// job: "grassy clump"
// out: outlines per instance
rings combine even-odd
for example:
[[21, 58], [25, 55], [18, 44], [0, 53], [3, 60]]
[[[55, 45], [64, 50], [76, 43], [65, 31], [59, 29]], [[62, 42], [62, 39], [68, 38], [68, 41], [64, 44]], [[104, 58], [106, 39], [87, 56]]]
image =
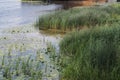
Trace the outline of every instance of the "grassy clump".
[[0, 79], [3, 80], [42, 80], [42, 75], [41, 66], [41, 62], [39, 61], [37, 61], [31, 58], [31, 56], [26, 57], [22, 57], [14, 58], [8, 54], [9, 55], [3, 56], [3, 57], [1, 61], [0, 68]]
[[93, 29], [88, 29], [82, 30], [75, 32], [71, 33], [64, 37], [60, 44], [60, 47], [61, 53], [63, 57], [63, 62], [61, 63], [63, 68], [63, 80], [119, 80], [120, 78], [120, 26], [119, 26], [120, 24], [112, 24], [111, 26], [97, 27]]
[[36, 27], [38, 27], [40, 29], [59, 29], [64, 31], [69, 30], [75, 29], [79, 29], [85, 26], [89, 27], [92, 26], [100, 25], [111, 24], [114, 22], [118, 22], [120, 19], [120, 15], [119, 17], [120, 11], [119, 6], [110, 5], [108, 6], [98, 6], [88, 7], [74, 8], [67, 10], [58, 11], [52, 14], [46, 15], [42, 17], [40, 17], [38, 21], [36, 23]]

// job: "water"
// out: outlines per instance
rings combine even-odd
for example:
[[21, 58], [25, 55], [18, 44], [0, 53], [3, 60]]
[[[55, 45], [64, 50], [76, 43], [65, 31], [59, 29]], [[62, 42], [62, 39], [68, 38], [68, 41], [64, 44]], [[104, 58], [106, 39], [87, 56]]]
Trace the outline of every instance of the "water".
[[21, 3], [21, 1], [19, 0], [0, 0], [0, 28], [6, 28], [16, 26], [24, 25], [29, 24], [33, 24], [38, 17], [39, 16], [43, 16], [41, 15], [46, 14], [52, 11], [53, 10], [57, 9], [57, 8], [61, 6], [59, 5], [52, 4], [50, 5], [45, 5], [35, 4], [25, 3]]
[[[16, 58], [16, 56], [26, 57], [27, 56], [32, 55], [32, 58], [36, 58], [37, 57], [36, 53], [39, 51], [40, 51], [39, 54], [41, 55], [45, 62], [42, 66], [43, 66], [42, 70], [43, 74], [43, 79], [41, 80], [51, 80], [51, 78], [55, 80], [59, 80], [59, 72], [55, 69], [54, 69], [49, 66], [52, 66], [57, 67], [53, 64], [55, 63], [49, 58], [50, 54], [45, 54], [45, 50], [47, 46], [48, 42], [49, 43], [56, 47], [56, 50], [59, 51], [59, 49], [58, 44], [61, 38], [60, 39], [60, 35], [48, 35], [40, 33], [39, 31], [35, 29], [33, 25], [28, 26], [28, 24], [33, 24], [38, 17], [43, 15], [46, 14], [50, 13], [61, 7], [60, 5], [50, 4], [52, 5], [44, 5], [36, 4], [26, 3], [22, 3], [18, 0], [0, 0], [0, 62], [1, 60], [3, 55], [7, 55], [9, 53], [14, 57]], [[4, 74], [0, 74], [0, 80], [2, 80], [1, 77]], [[46, 76], [50, 75], [51, 77], [49, 78]], [[45, 65], [48, 65], [46, 68]], [[44, 70], [47, 68], [47, 71]], [[0, 69], [0, 73], [2, 72]], [[13, 79], [11, 80], [16, 80], [14, 79]], [[1, 66], [1, 61], [0, 64]], [[52, 69], [52, 73], [51, 71]]]

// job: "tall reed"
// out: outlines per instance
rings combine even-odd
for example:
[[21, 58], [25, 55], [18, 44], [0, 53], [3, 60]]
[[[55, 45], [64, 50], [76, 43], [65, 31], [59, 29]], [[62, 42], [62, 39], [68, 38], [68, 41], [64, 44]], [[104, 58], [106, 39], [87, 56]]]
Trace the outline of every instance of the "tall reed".
[[63, 80], [119, 80], [120, 78], [120, 60], [119, 62], [120, 58], [120, 26], [119, 26], [120, 24], [115, 24], [111, 26], [106, 26], [98, 27], [90, 29], [86, 29], [74, 32], [71, 33], [64, 37], [60, 44], [60, 48], [62, 56], [65, 60], [61, 63], [63, 66]]
[[66, 10], [61, 10], [54, 13], [49, 14], [39, 18], [36, 22], [36, 25], [34, 25], [40, 29], [56, 29], [64, 31], [68, 30], [79, 29], [80, 29], [86, 26], [89, 27], [93, 26], [91, 27], [93, 27], [97, 25], [105, 25], [105, 24], [109, 25], [115, 22], [118, 22], [120, 19], [120, 11], [119, 7], [115, 7], [112, 5], [108, 5], [110, 6], [98, 6], [88, 7], [74, 8]]

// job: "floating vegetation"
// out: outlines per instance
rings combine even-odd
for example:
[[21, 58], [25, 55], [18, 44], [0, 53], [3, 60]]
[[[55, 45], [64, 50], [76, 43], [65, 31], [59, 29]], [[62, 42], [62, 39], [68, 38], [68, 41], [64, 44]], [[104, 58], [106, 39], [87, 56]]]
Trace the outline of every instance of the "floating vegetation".
[[[55, 69], [49, 67], [50, 65], [55, 66], [51, 61], [50, 57], [49, 59], [50, 54], [49, 53], [47, 54], [45, 53], [47, 50], [46, 46], [47, 48], [46, 41], [49, 39], [45, 38], [47, 36], [41, 35], [39, 37], [39, 32], [34, 29], [34, 27], [19, 27], [17, 28], [13, 28], [2, 30], [3, 34], [4, 32], [3, 36], [0, 37], [1, 41], [0, 42], [0, 76], [0, 80], [43, 80], [44, 78], [47, 79], [56, 79], [58, 80], [59, 76], [59, 72]], [[51, 76], [54, 74], [56, 74], [56, 76]], [[6, 40], [3, 38], [6, 37]], [[49, 71], [52, 70], [52, 72]], [[43, 40], [44, 38], [44, 42]]]
[[[53, 71], [55, 71], [55, 66], [54, 68], [50, 67], [49, 69], [49, 65], [50, 65], [52, 64], [48, 62], [50, 61], [46, 61], [49, 60], [43, 52], [45, 52], [43, 49], [42, 54], [40, 50], [37, 51], [37, 53], [36, 57], [28, 56], [29, 55], [23, 56], [22, 55], [20, 56], [21, 55], [17, 56], [17, 55], [15, 56], [11, 55], [11, 48], [10, 48], [7, 55], [1, 56], [2, 57], [1, 60], [0, 64], [1, 66], [0, 72], [1, 72], [0, 76], [3, 76], [0, 79], [3, 79], [8, 80], [6, 79], [13, 80], [22, 79], [37, 80], [42, 80], [43, 77], [50, 78], [52, 78], [52, 75], [53, 73], [57, 75], [59, 74]], [[43, 73], [46, 73], [44, 76]], [[49, 56], [48, 54], [47, 56]], [[44, 70], [45, 68], [45, 72]]]
[[8, 38], [4, 37], [5, 40]]
[[[8, 30], [4, 29], [3, 32], [8, 33], [14, 34], [27, 33], [35, 32], [37, 31], [33, 28], [35, 27], [29, 26], [22, 26], [20, 27], [16, 27], [18, 28], [14, 27], [9, 29], [10, 30], [6, 29]], [[28, 30], [28, 28], [29, 28], [29, 29]]]
[[19, 77], [23, 78], [21, 79], [24, 80], [22, 79], [37, 80], [41, 80], [42, 78], [41, 66], [41, 62], [35, 60], [30, 57], [32, 56], [24, 57], [26, 58], [22, 57], [13, 58], [12, 56], [11, 61], [9, 61], [10, 59], [9, 55], [4, 56], [6, 55], [4, 55], [2, 59], [2, 63], [0, 65], [2, 65], [1, 70], [0, 68], [0, 73], [1, 73], [3, 74], [0, 74], [1, 78], [2, 79], [7, 80], [7, 79], [11, 80], [15, 80]]

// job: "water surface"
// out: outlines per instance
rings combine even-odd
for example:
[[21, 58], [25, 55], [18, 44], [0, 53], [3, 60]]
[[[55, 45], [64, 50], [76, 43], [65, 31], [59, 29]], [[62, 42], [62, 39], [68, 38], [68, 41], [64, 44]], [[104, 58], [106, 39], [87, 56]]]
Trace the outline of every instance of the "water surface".
[[[53, 61], [51, 61], [50, 56], [52, 54], [45, 54], [45, 50], [47, 47], [48, 43], [53, 45], [54, 46], [55, 46], [56, 51], [60, 51], [59, 50], [58, 44], [60, 39], [60, 35], [48, 35], [50, 36], [41, 33], [32, 26], [28, 26], [28, 24], [33, 24], [38, 17], [49, 13], [54, 11], [60, 7], [62, 7], [61, 6], [53, 4], [49, 5], [44, 5], [28, 3], [22, 3], [18, 0], [0, 0], [0, 59], [2, 59], [1, 57], [4, 55], [6, 55], [9, 53], [14, 57], [16, 58], [18, 56], [25, 57], [31, 55], [32, 55], [32, 58], [41, 57], [42, 57], [43, 61], [46, 62], [42, 65], [43, 79], [41, 80], [59, 80], [59, 73], [57, 70], [57, 66], [55, 65]], [[14, 76], [12, 80], [18, 80]], [[3, 77], [1, 73], [2, 72], [0, 69], [0, 77], [1, 75]], [[49, 66], [52, 66], [56, 68], [54, 69], [51, 67]], [[40, 56], [37, 55], [38, 51]], [[0, 78], [0, 80], [3, 80], [1, 77]], [[48, 75], [50, 76], [52, 77], [48, 77]], [[57, 60], [57, 57], [56, 58]], [[1, 61], [3, 60], [0, 60]], [[47, 64], [47, 67], [46, 66]], [[47, 72], [46, 70], [47, 69]]]
[[29, 24], [33, 24], [38, 17], [39, 16], [43, 16], [41, 15], [46, 14], [53, 11], [54, 10], [60, 7], [60, 5], [50, 4], [52, 5], [43, 5], [37, 4], [27, 3], [23, 3], [19, 0], [0, 0], [0, 28], [4, 28], [9, 27], [17, 26]]

